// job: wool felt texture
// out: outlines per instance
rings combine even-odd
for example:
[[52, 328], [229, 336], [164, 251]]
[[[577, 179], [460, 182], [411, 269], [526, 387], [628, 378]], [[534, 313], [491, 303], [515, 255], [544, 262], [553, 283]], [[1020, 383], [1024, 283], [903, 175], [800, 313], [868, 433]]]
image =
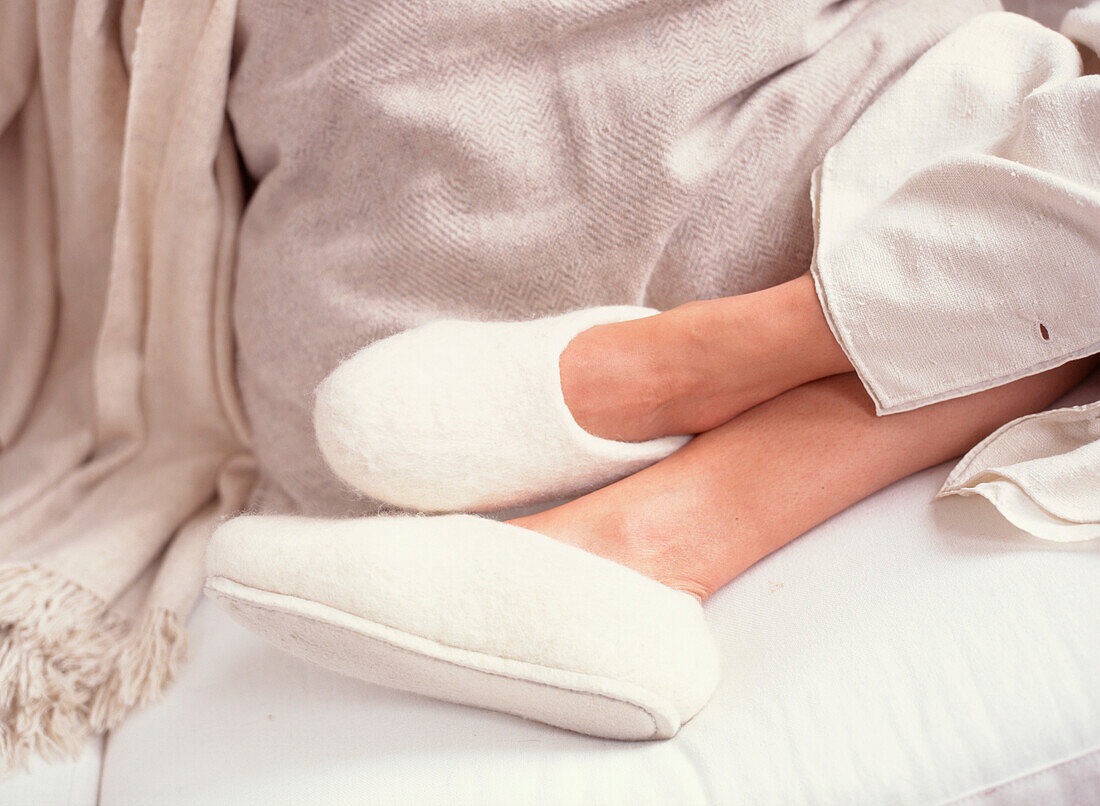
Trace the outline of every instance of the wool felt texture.
[[719, 673], [716, 649], [697, 600], [609, 560], [519, 527], [470, 514], [433, 516], [387, 516], [351, 519], [321, 519], [286, 516], [241, 516], [218, 527], [208, 549], [206, 592], [236, 619], [283, 649], [339, 672], [379, 684], [447, 700], [510, 713], [590, 735], [637, 740], [670, 738], [703, 707], [716, 687]]
[[445, 319], [373, 343], [342, 363], [318, 388], [314, 412], [315, 434], [323, 456], [336, 475], [366, 496], [404, 508], [422, 511], [492, 511], [574, 496], [606, 485], [666, 457], [690, 440], [690, 436], [670, 436], [642, 442], [625, 442], [594, 436], [578, 425], [563, 398], [559, 366], [561, 352], [576, 335], [594, 326], [657, 314], [656, 310], [634, 306], [605, 306], [524, 322], [468, 322]]
[[242, 507], [255, 477], [233, 375], [230, 287], [242, 194], [236, 156], [224, 110], [236, 3], [229, 0], [78, 0], [64, 2], [0, 2], [0, 773], [19, 767], [35, 754], [53, 760], [79, 752], [87, 736], [117, 725], [134, 707], [157, 700], [176, 674], [187, 646], [183, 623], [202, 590], [204, 548], [215, 521]]

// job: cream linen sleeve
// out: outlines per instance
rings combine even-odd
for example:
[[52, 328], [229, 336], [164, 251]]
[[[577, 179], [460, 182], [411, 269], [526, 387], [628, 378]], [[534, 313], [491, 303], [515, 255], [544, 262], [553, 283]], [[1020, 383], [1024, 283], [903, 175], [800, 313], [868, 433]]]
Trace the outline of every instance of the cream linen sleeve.
[[[1100, 46], [1100, 1], [1067, 15], [1062, 35], [1015, 14], [995, 13], [975, 18], [929, 51], [867, 111], [839, 144], [829, 151], [812, 179], [816, 243], [812, 270], [826, 318], [881, 415], [903, 411], [1006, 383], [1100, 351], [1100, 75], [1087, 75], [1073, 38], [1094, 49]], [[1010, 423], [975, 447], [951, 474], [940, 494], [984, 495], [1012, 522], [1037, 536], [1061, 541], [1100, 537], [1100, 407], [1099, 403], [1030, 416]]]

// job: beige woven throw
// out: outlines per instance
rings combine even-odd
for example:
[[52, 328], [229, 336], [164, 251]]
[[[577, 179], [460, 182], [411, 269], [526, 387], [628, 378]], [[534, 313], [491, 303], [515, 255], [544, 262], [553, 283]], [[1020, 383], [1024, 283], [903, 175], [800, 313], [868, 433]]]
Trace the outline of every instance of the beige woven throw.
[[232, 389], [232, 360], [228, 310], [233, 251], [242, 202], [237, 165], [223, 111], [236, 0], [77, 0], [0, 2], [0, 420], [0, 767], [11, 770], [36, 753], [53, 759], [79, 751], [87, 734], [114, 726], [131, 708], [156, 698], [173, 678], [185, 646], [182, 623], [201, 589], [202, 554], [213, 520], [241, 506], [254, 475]]

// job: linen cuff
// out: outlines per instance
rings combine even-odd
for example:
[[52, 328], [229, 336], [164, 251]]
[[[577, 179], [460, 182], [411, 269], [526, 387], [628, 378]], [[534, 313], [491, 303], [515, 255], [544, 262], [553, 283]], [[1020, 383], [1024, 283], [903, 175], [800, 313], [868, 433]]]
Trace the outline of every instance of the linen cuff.
[[1015, 14], [995, 13], [977, 17], [930, 50], [864, 114], [843, 140], [830, 150], [811, 180], [816, 244], [811, 269], [827, 321], [881, 414], [904, 411], [1000, 385], [1100, 351], [1100, 97], [1100, 76], [1081, 77], [1081, 58], [1071, 40]]
[[[1000, 428], [968, 452], [951, 472], [936, 497], [977, 495], [986, 498], [1015, 526], [1040, 538], [1062, 542], [1089, 540], [1100, 537], [1100, 437], [1100, 402], [1048, 411], [1019, 418]], [[1100, 374], [1094, 380], [1100, 385]]]

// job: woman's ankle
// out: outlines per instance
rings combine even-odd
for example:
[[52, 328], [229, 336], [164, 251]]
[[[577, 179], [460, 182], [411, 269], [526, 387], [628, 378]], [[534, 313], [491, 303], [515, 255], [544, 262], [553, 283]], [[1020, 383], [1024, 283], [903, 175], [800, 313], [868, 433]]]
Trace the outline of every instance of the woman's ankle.
[[662, 584], [693, 596], [701, 601], [707, 599], [727, 580], [715, 577], [713, 565], [708, 565], [706, 546], [694, 545], [689, 547], [677, 540], [685, 531], [681, 529], [665, 531], [655, 529], [647, 513], [643, 513], [639, 523], [631, 525], [632, 516], [639, 514], [636, 506], [608, 507], [588, 496], [555, 509], [515, 519], [509, 523], [544, 535], [627, 567]]
[[564, 350], [559, 364], [565, 401], [580, 426], [598, 436], [636, 442], [670, 434], [699, 433], [714, 428], [749, 408], [806, 382], [852, 370], [850, 363], [832, 335], [819, 303], [809, 274], [787, 283], [747, 295], [687, 303], [655, 316], [595, 327], [578, 335]]
[[761, 402], [797, 386], [833, 375], [852, 371], [852, 366], [831, 331], [818, 299], [812, 277], [808, 272], [793, 280], [757, 292], [684, 305], [670, 311], [670, 315], [681, 311], [705, 323], [706, 331], [698, 338], [710, 346], [704, 367], [705, 383], [698, 388], [701, 395], [715, 397], [732, 391], [736, 394], [769, 393]]

